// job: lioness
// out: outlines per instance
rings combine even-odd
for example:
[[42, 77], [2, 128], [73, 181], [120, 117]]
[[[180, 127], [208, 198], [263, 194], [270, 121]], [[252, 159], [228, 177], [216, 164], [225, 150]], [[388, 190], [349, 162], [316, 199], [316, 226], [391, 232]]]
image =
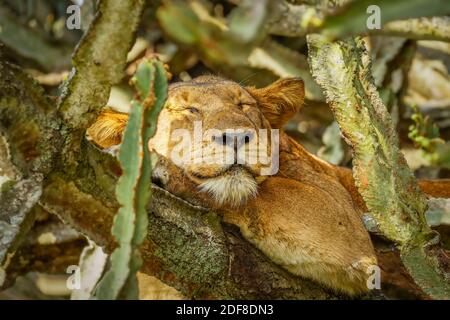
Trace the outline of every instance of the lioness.
[[[245, 237], [276, 263], [295, 274], [313, 279], [327, 286], [350, 295], [360, 294], [368, 290], [366, 283], [369, 267], [377, 264], [373, 246], [361, 220], [365, 205], [354, 185], [350, 170], [329, 164], [311, 154], [280, 129], [302, 107], [304, 96], [304, 85], [301, 79], [282, 79], [262, 89], [242, 86], [234, 82], [213, 76], [202, 76], [188, 82], [175, 83], [170, 86], [167, 103], [159, 116], [156, 135], [149, 141], [149, 148], [161, 156], [153, 174], [153, 180], [172, 193], [194, 203], [213, 208], [223, 216], [224, 221], [238, 226]], [[211, 137], [192, 147], [194, 156], [202, 148], [203, 156], [212, 157], [216, 155], [213, 146], [222, 146], [234, 159], [231, 163], [207, 162], [176, 163], [170, 160], [174, 150], [179, 147], [179, 141], [174, 141], [172, 134], [178, 129], [185, 129], [193, 133], [196, 121], [201, 121], [204, 130], [214, 129]], [[259, 138], [260, 129], [279, 129], [279, 170], [271, 176], [261, 175], [263, 164], [258, 161], [238, 162], [235, 156], [242, 147], [250, 153], [252, 140]], [[128, 118], [127, 114], [109, 110], [103, 112], [88, 131], [88, 135], [101, 147], [106, 148], [119, 144]], [[433, 195], [450, 196], [450, 191], [438, 184], [430, 189]], [[228, 129], [240, 129], [230, 136]], [[429, 186], [426, 181], [422, 185], [426, 190]]]

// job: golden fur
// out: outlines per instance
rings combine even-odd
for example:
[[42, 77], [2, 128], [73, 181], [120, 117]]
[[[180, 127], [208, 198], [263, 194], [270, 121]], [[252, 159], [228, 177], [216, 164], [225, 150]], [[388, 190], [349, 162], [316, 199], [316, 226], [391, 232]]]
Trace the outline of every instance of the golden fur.
[[[166, 106], [160, 114], [156, 133], [149, 143], [149, 148], [160, 155], [160, 160], [153, 173], [153, 178], [169, 191], [193, 203], [214, 208], [223, 215], [224, 221], [238, 226], [245, 238], [256, 246], [272, 260], [294, 274], [310, 278], [338, 291], [353, 295], [367, 291], [368, 267], [378, 264], [370, 238], [361, 221], [361, 215], [365, 209], [364, 202], [356, 190], [350, 170], [331, 165], [310, 154], [300, 145], [280, 130], [280, 169], [274, 176], [259, 176], [261, 164], [228, 165], [218, 164], [201, 164], [177, 165], [168, 159], [176, 144], [169, 138], [175, 129], [183, 128], [194, 131], [194, 121], [201, 120], [204, 129], [215, 128], [223, 131], [228, 128], [251, 129], [282, 128], [286, 121], [295, 114], [303, 103], [304, 91], [303, 81], [296, 79], [282, 79], [263, 89], [245, 88], [233, 82], [215, 77], [207, 76], [197, 78], [190, 82], [171, 85]], [[106, 111], [88, 131], [92, 139], [104, 148], [117, 144], [127, 115]], [[442, 185], [433, 195], [449, 192]], [[206, 148], [215, 142], [208, 140], [202, 144]]]
[[104, 110], [99, 116], [96, 121], [87, 131], [88, 135], [95, 138], [96, 143], [103, 148], [107, 148], [116, 145], [120, 144], [123, 132], [126, 126], [128, 119], [128, 115], [126, 114], [115, 112], [111, 110]]

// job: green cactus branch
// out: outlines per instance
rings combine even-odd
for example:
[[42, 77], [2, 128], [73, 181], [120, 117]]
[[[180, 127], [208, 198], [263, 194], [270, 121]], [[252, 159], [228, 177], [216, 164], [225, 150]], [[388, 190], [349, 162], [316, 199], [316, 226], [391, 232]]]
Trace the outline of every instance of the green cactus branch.
[[399, 149], [398, 139], [391, 118], [378, 93], [371, 75], [371, 62], [362, 39], [350, 39], [345, 41], [331, 42], [321, 35], [309, 35], [308, 39], [310, 63], [313, 75], [324, 91], [329, 104], [341, 129], [343, 136], [354, 152], [353, 173], [358, 190], [363, 197], [370, 212], [375, 218], [381, 231], [385, 236], [398, 244], [404, 263], [417, 283], [426, 292], [435, 298], [450, 298], [449, 272], [444, 265], [449, 262], [439, 245], [439, 236], [428, 227], [424, 215], [427, 205], [425, 196], [420, 192], [414, 177]]
[[158, 116], [165, 102], [167, 95], [167, 81], [164, 67], [160, 62], [152, 63], [143, 60], [139, 66], [133, 80], [138, 91], [139, 100], [132, 102], [130, 116], [124, 134], [118, 158], [122, 168], [122, 174], [116, 185], [116, 196], [120, 207], [114, 220], [112, 232], [119, 246], [111, 255], [111, 267], [98, 285], [95, 296], [99, 299], [116, 299], [120, 298], [133, 299], [138, 299], [138, 288], [136, 274], [142, 264], [142, 260], [139, 247], [147, 236], [148, 221], [146, 207], [150, 198], [151, 160], [147, 145], [150, 138], [154, 135]]

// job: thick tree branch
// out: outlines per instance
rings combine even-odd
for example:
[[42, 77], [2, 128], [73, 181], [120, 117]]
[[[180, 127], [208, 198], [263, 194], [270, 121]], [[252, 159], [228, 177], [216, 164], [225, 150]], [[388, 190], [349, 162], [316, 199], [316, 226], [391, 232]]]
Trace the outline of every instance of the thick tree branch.
[[43, 222], [36, 223], [20, 246], [15, 252], [10, 261], [6, 270], [6, 280], [3, 285], [2, 289], [6, 288], [14, 284], [16, 277], [31, 272], [41, 272], [49, 274], [59, 273], [63, 274], [67, 272], [67, 267], [71, 265], [77, 265], [82, 249], [86, 246], [87, 242], [85, 238], [80, 236], [76, 231], [60, 222], [55, 216], [51, 215], [49, 219]]
[[101, 109], [106, 105], [112, 85], [117, 84], [123, 78], [127, 55], [133, 45], [136, 31], [138, 27], [145, 2], [144, 0], [102, 0], [100, 4], [96, 15], [89, 28], [77, 47], [72, 61], [73, 67], [68, 80], [63, 88], [58, 107], [66, 126], [70, 132], [69, 144], [65, 144], [65, 149], [62, 153], [65, 163], [68, 167], [75, 162], [75, 157], [85, 133], [85, 129], [89, 127], [96, 118]]
[[[45, 97], [43, 89], [29, 76], [18, 68], [6, 62], [0, 60], [0, 100], [1, 104], [0, 113], [0, 131], [6, 140], [13, 166], [17, 167], [21, 174], [21, 178], [27, 178], [35, 173], [46, 174], [51, 170], [55, 156], [63, 144], [63, 140], [59, 131], [61, 123], [51, 101]], [[52, 144], [48, 144], [48, 139], [52, 139]]]
[[[9, 258], [34, 222], [33, 208], [42, 193], [42, 182], [44, 177], [52, 168], [58, 149], [61, 144], [61, 137], [57, 129], [60, 128], [60, 122], [55, 113], [50, 106], [50, 101], [44, 97], [42, 88], [36, 85], [34, 81], [23, 72], [10, 64], [0, 61], [0, 148], [3, 152], [0, 156], [0, 162], [5, 169], [9, 180], [1, 185], [0, 192], [0, 286], [4, 279], [1, 275], [9, 262]], [[52, 143], [48, 143], [51, 139]]]
[[343, 135], [354, 151], [354, 175], [356, 184], [370, 212], [375, 218], [382, 233], [399, 245], [403, 261], [416, 282], [430, 295], [439, 298], [450, 298], [449, 258], [439, 244], [439, 235], [428, 227], [425, 219], [426, 199], [419, 189], [412, 173], [398, 147], [398, 139], [390, 117], [378, 94], [371, 75], [370, 58], [361, 39], [335, 42], [331, 42], [321, 35], [308, 35], [308, 41], [312, 71], [318, 83], [322, 86]]
[[86, 129], [96, 118], [99, 111], [105, 106], [108, 99], [111, 86], [118, 83], [123, 78], [126, 61], [126, 57], [134, 42], [134, 36], [137, 29], [145, 2], [144, 0], [102, 0], [96, 16], [76, 49], [72, 62], [74, 67], [61, 98], [59, 109], [67, 125], [75, 129]]

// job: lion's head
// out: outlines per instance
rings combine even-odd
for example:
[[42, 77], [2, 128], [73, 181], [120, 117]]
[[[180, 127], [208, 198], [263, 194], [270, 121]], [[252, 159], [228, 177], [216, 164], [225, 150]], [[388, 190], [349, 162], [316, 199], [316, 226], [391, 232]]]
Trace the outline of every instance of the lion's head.
[[[244, 203], [248, 198], [256, 195], [258, 183], [264, 180], [264, 176], [273, 172], [273, 165], [277, 166], [273, 148], [274, 129], [279, 129], [294, 114], [303, 103], [304, 89], [303, 81], [299, 79], [282, 79], [264, 88], [258, 89], [250, 87], [244, 87], [232, 81], [212, 76], [202, 76], [187, 82], [174, 83], [170, 86], [166, 105], [159, 115], [156, 135], [149, 141], [149, 149], [170, 160], [202, 191], [209, 193], [219, 205], [226, 204], [234, 206]], [[103, 148], [120, 143], [121, 134], [126, 124], [127, 115], [114, 112], [104, 112], [87, 132], [93, 140]]]

